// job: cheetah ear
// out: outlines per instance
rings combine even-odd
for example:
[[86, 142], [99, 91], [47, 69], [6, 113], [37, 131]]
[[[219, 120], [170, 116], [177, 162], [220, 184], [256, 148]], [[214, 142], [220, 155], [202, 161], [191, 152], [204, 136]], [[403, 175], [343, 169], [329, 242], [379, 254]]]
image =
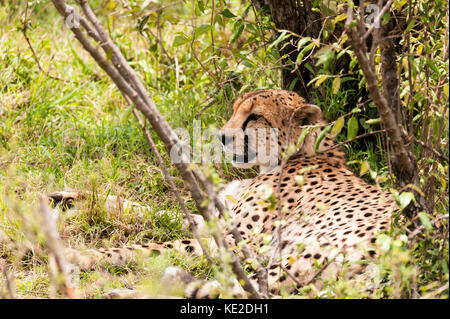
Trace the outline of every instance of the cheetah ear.
[[322, 121], [323, 119], [323, 114], [321, 110], [318, 106], [310, 104], [305, 104], [295, 110], [294, 119], [296, 124], [299, 126], [311, 125], [316, 124]]

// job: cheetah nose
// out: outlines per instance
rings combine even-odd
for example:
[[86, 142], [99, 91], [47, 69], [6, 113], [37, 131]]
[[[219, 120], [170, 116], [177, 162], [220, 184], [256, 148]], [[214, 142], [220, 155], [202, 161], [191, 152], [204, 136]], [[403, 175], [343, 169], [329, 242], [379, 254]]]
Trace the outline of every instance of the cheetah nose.
[[231, 137], [221, 133], [218, 133], [217, 136], [221, 141], [224, 146], [233, 140], [233, 137]]

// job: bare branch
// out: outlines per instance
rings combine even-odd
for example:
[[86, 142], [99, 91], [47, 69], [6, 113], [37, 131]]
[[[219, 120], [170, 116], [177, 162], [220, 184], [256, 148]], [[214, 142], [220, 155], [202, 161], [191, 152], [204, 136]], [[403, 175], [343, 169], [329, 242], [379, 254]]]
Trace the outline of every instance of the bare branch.
[[[162, 158], [158, 151], [154, 142], [150, 134], [146, 128], [140, 117], [137, 112], [133, 109], [133, 113], [140, 126], [143, 131], [150, 146], [151, 151], [156, 157], [165, 177], [176, 197], [179, 204], [182, 209], [185, 216], [189, 223], [192, 232], [194, 236], [197, 240], [202, 249], [204, 255], [208, 261], [212, 264], [214, 264], [214, 261], [210, 255], [198, 232], [197, 226], [196, 226], [188, 209], [183, 199], [182, 199], [179, 191]], [[126, 97], [127, 103], [132, 104], [128, 97]]]
[[[39, 211], [42, 215], [44, 224], [43, 226], [46, 236], [46, 246], [48, 249], [49, 257], [53, 258], [56, 264], [57, 269], [54, 275], [61, 287], [62, 292], [69, 298], [76, 298], [76, 292], [74, 287], [70, 280], [69, 271], [71, 264], [65, 259], [64, 252], [64, 247], [61, 243], [57, 228], [57, 223], [56, 223], [58, 215], [51, 212], [47, 204], [47, 197], [41, 197], [39, 203]], [[59, 276], [63, 276], [61, 280], [57, 280]]]
[[38, 57], [36, 52], [33, 47], [31, 41], [28, 36], [27, 32], [28, 28], [28, 9], [29, 3], [27, 0], [24, 18], [22, 20], [22, 26], [20, 29], [31, 51], [36, 64], [41, 72], [47, 77], [56, 80], [66, 82], [70, 82], [55, 76], [49, 75], [49, 71], [44, 71], [41, 65]]
[[379, 13], [374, 20], [374, 21], [366, 32], [363, 36], [361, 40], [364, 41], [367, 39], [367, 38], [377, 26], [381, 23], [380, 21], [383, 16], [389, 9], [393, 2], [393, 0], [389, 0]]
[[352, 142], [366, 137], [372, 135], [385, 132], [387, 131], [383, 129], [380, 130], [377, 130], [365, 133], [356, 137], [355, 138], [346, 140], [340, 143], [338, 143], [322, 151], [318, 152], [319, 153], [324, 153], [336, 148], [337, 148], [345, 144], [351, 143]]
[[414, 142], [420, 144], [422, 147], [426, 148], [431, 151], [434, 155], [440, 159], [449, 163], [449, 158], [446, 156], [442, 154], [433, 148], [422, 141], [413, 137]]
[[9, 297], [9, 298], [14, 299], [15, 297], [14, 288], [14, 284], [13, 279], [11, 275], [8, 270], [9, 267], [4, 260], [0, 259], [0, 269], [6, 282], [6, 286]]
[[[176, 145], [184, 145], [172, 129], [156, 107], [154, 102], [141, 82], [135, 72], [128, 64], [118, 48], [114, 44], [105, 31], [97, 18], [89, 6], [86, 0], [78, 0], [84, 13], [96, 31], [90, 33], [91, 36], [98, 35], [101, 41], [100, 45], [106, 54], [111, 56], [110, 60], [100, 53], [97, 49], [86, 37], [78, 25], [70, 28], [77, 39], [115, 83], [124, 96], [128, 96], [133, 103], [151, 124], [153, 128], [165, 145], [168, 152]], [[185, 154], [181, 154], [181, 160], [175, 164], [183, 179], [186, 183], [198, 208], [200, 213], [206, 221], [210, 221], [213, 216], [212, 212], [216, 203], [205, 207], [203, 204], [208, 197], [204, 193], [195, 177], [189, 164], [189, 160]], [[250, 293], [251, 297], [256, 298], [261, 297], [251, 284], [242, 266], [237, 259], [233, 259], [232, 266], [237, 277], [245, 282], [244, 289]], [[62, 0], [51, 0], [56, 8], [65, 19], [74, 11]], [[227, 244], [221, 234], [215, 233], [214, 238], [219, 248], [222, 247], [227, 248]], [[208, 188], [208, 192], [215, 192]]]
[[366, 55], [367, 49], [365, 42], [362, 40], [361, 31], [363, 31], [351, 26], [353, 19], [353, 10], [349, 7], [347, 11], [347, 15], [346, 28], [349, 35], [350, 43], [365, 77], [370, 93], [374, 102], [377, 107], [380, 118], [389, 138], [392, 148], [392, 162], [394, 170], [400, 182], [410, 183], [414, 176], [415, 168], [415, 162], [411, 157], [405, 146], [401, 131], [394, 114], [386, 98], [379, 89], [377, 76], [374, 65], [369, 61]]
[[[415, 237], [421, 233], [426, 229], [425, 225], [421, 225], [421, 226], [417, 228], [408, 236], [408, 240], [410, 241], [415, 238]], [[432, 226], [436, 224], [437, 222], [442, 220], [445, 219], [449, 219], [449, 215], [440, 215], [430, 222]]]

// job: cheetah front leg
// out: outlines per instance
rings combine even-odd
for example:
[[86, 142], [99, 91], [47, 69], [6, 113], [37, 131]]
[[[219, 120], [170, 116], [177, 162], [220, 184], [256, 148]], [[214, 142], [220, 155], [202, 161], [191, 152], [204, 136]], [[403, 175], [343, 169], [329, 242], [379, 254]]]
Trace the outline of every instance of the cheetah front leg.
[[[200, 245], [196, 239], [187, 239], [160, 243], [151, 243], [139, 245], [133, 245], [117, 248], [85, 249], [87, 250], [66, 249], [68, 260], [77, 265], [82, 269], [87, 270], [99, 265], [105, 264], [121, 266], [132, 260], [135, 256], [146, 256], [157, 253], [165, 253], [171, 250], [176, 250], [183, 254], [188, 253], [196, 255], [202, 255], [202, 250]], [[89, 193], [77, 191], [63, 191], [50, 194], [48, 196], [53, 205], [66, 210], [74, 208], [77, 201], [84, 200], [90, 196]], [[131, 201], [123, 199], [118, 196], [108, 196], [104, 202], [104, 208], [112, 212], [120, 210], [131, 210], [135, 213], [139, 214], [143, 214], [151, 208]], [[192, 219], [201, 237], [209, 237], [206, 225], [201, 215], [191, 214]], [[210, 239], [206, 239], [206, 244], [211, 250], [212, 255], [216, 248], [214, 241]], [[173, 221], [177, 220], [180, 217], [174, 214], [170, 215], [170, 212], [160, 211], [157, 215], [169, 214]], [[181, 221], [187, 229], [190, 225], [186, 218]]]
[[[130, 211], [141, 216], [150, 211], [150, 207], [131, 201], [127, 200], [115, 195], [109, 195], [104, 202], [104, 208], [110, 212], [125, 211]], [[74, 191], [59, 191], [47, 195], [50, 201], [56, 206], [60, 207], [64, 210], [69, 210], [73, 208], [78, 201], [85, 200], [90, 196], [90, 192]], [[247, 179], [243, 180], [235, 180], [227, 184], [223, 190], [219, 192], [218, 197], [229, 211], [240, 194], [247, 188], [251, 181], [251, 179]], [[202, 216], [197, 214], [191, 214], [192, 221], [198, 232], [200, 237], [209, 237], [210, 235], [206, 224]], [[164, 215], [169, 215], [172, 223], [179, 219], [179, 214], [175, 212], [159, 211], [154, 213], [156, 216], [160, 217]], [[183, 215], [181, 220], [184, 227], [188, 230], [191, 226], [187, 218]], [[218, 214], [216, 211], [216, 217]]]
[[[145, 214], [151, 211], [150, 207], [131, 201], [127, 200], [115, 195], [109, 195], [104, 202], [104, 209], [111, 212], [126, 211], [131, 211], [141, 217]], [[87, 199], [91, 195], [87, 192], [75, 191], [62, 191], [56, 192], [47, 195], [50, 201], [57, 207], [61, 207], [63, 211], [69, 210], [75, 207], [76, 202]], [[206, 224], [202, 216], [195, 214], [191, 214], [192, 221], [198, 232], [201, 237], [208, 237], [209, 235]], [[153, 213], [156, 217], [161, 217], [164, 215], [168, 215], [172, 223], [180, 219], [179, 213], [161, 210], [157, 212]], [[190, 224], [186, 217], [183, 215], [181, 219], [182, 224], [186, 229], [190, 229]]]

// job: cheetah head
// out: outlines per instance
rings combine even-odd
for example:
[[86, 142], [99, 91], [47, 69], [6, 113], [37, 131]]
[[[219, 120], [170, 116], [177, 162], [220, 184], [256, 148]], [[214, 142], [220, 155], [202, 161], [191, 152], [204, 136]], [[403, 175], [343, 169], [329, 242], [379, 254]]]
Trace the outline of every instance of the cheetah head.
[[[296, 93], [282, 90], [261, 90], [246, 93], [237, 99], [233, 106], [233, 114], [226, 124], [221, 129], [219, 135], [226, 153], [231, 153], [233, 157], [232, 162], [233, 166], [241, 168], [247, 168], [257, 165], [263, 168], [273, 167], [279, 164], [285, 146], [297, 142], [302, 132], [306, 126], [325, 123], [321, 109], [314, 105], [309, 104]], [[318, 134], [313, 132], [306, 137], [298, 150], [308, 154], [314, 154], [314, 143]], [[288, 128], [291, 120], [291, 129]], [[287, 139], [289, 134], [289, 142]]]

